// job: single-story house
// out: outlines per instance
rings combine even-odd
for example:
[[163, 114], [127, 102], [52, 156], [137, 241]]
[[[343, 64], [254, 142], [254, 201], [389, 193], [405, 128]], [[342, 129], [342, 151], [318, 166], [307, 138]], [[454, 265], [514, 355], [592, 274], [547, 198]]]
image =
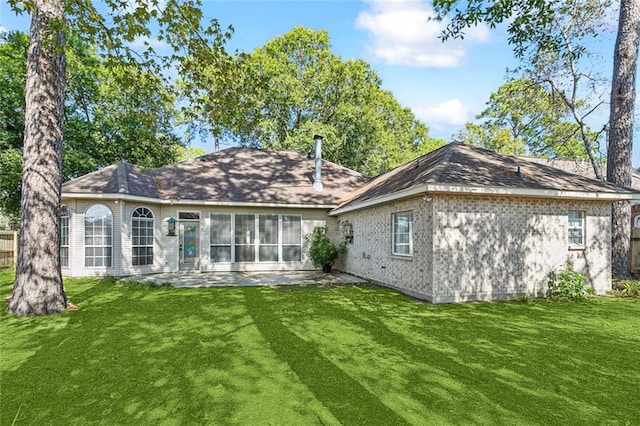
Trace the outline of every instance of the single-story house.
[[525, 294], [537, 296], [545, 293], [550, 274], [563, 268], [567, 259], [572, 259], [577, 269], [587, 275], [588, 284], [601, 293], [611, 288], [610, 245], [612, 201], [634, 198], [636, 192], [536, 163], [454, 142], [373, 179], [322, 159], [318, 138], [315, 158], [303, 152], [232, 148], [149, 171], [121, 162], [63, 184], [62, 227], [62, 273], [73, 276], [108, 275], [120, 276], [188, 270], [209, 271], [304, 270], [313, 268], [305, 252], [305, 236], [318, 226], [327, 226], [334, 240], [347, 239], [347, 251], [335, 268], [434, 303], [515, 298]]

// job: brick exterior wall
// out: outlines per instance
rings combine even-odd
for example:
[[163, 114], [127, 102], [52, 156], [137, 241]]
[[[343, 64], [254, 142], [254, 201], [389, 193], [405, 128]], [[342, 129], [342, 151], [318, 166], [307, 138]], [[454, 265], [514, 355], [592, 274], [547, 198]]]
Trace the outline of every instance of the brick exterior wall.
[[[353, 243], [347, 245], [347, 251], [336, 268], [347, 272], [400, 290], [410, 295], [430, 300], [432, 296], [432, 227], [430, 210], [427, 202], [418, 197], [391, 204], [376, 206], [372, 208], [342, 215], [338, 217], [340, 221], [349, 221], [353, 227]], [[412, 257], [392, 256], [392, 212], [413, 211], [413, 239], [414, 253]]]
[[[523, 295], [540, 296], [545, 294], [550, 274], [564, 268], [567, 259], [572, 259], [575, 269], [587, 275], [588, 285], [603, 293], [611, 288], [610, 253], [610, 203], [599, 201], [572, 201], [528, 198], [434, 195], [430, 201], [416, 198], [345, 214], [338, 218], [353, 223], [354, 242], [350, 245], [341, 268], [346, 271], [435, 303], [486, 300], [514, 299]], [[413, 209], [414, 219], [414, 256], [410, 260], [400, 259], [391, 255], [391, 213]], [[567, 244], [568, 210], [580, 210], [586, 212], [586, 243], [583, 249], [570, 249]]]

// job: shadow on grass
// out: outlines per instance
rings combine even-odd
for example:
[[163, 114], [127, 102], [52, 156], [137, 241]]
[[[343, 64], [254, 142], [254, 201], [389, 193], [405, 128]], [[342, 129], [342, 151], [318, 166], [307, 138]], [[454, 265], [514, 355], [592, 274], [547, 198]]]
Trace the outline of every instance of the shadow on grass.
[[313, 393], [322, 404], [327, 407], [341, 424], [371, 424], [373, 418], [376, 424], [391, 425], [408, 424], [405, 420], [381, 402], [378, 397], [323, 355], [316, 344], [299, 337], [282, 324], [280, 318], [269, 308], [269, 304], [258, 289], [244, 289], [248, 314], [252, 316], [259, 331], [268, 342], [270, 347], [282, 361], [288, 364], [298, 377]]

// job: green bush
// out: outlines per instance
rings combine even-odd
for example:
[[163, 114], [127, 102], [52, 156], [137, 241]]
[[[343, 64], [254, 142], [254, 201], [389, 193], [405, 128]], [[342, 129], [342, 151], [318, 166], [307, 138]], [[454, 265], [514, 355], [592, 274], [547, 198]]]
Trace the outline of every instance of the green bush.
[[337, 260], [338, 256], [346, 251], [346, 243], [343, 241], [337, 246], [326, 236], [327, 227], [316, 227], [312, 234], [307, 235], [306, 237], [310, 244], [309, 249], [309, 257], [314, 267], [318, 268], [320, 267], [331, 266]]
[[567, 260], [565, 269], [560, 271], [548, 281], [549, 290], [548, 291], [549, 296], [567, 300], [577, 301], [583, 299], [586, 293], [592, 294], [594, 293], [594, 289], [585, 289], [586, 276], [573, 269], [573, 264], [571, 260]]

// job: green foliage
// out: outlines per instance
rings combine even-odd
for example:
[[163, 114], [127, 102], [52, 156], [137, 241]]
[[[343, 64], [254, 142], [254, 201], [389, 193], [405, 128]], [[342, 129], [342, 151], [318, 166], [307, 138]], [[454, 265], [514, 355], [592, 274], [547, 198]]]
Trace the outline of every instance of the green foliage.
[[185, 120], [203, 120], [214, 133], [227, 135], [245, 146], [273, 149], [311, 150], [313, 146], [313, 134], [324, 135], [323, 158], [369, 175], [377, 175], [443, 145], [444, 141], [430, 137], [426, 126], [416, 119], [409, 109], [401, 107], [389, 92], [381, 89], [381, 79], [364, 60], [343, 60], [332, 52], [328, 32], [297, 27], [281, 36], [273, 39], [249, 54], [238, 54], [226, 60], [206, 61], [190, 69], [190, 73], [182, 75], [182, 86], [191, 105], [185, 112]]
[[617, 296], [626, 297], [640, 297], [640, 280], [614, 280], [613, 287], [613, 294]]
[[[146, 167], [158, 167], [175, 162], [184, 150], [184, 143], [175, 133], [174, 126], [177, 112], [174, 106], [175, 96], [165, 82], [139, 66], [132, 64], [112, 64], [97, 53], [95, 48], [77, 38], [71, 38], [67, 44], [67, 56], [65, 108], [65, 122], [63, 132], [63, 178], [67, 180], [122, 160]], [[0, 33], [0, 80], [2, 84], [0, 114], [0, 205], [0, 209], [16, 222], [20, 209], [20, 195], [22, 168], [22, 141], [24, 125], [24, 91], [28, 35], [18, 32]]]
[[586, 276], [573, 269], [573, 264], [571, 260], [567, 260], [565, 269], [558, 272], [556, 276], [551, 278], [548, 283], [548, 294], [552, 297], [557, 297], [561, 299], [576, 301], [582, 300], [588, 292], [585, 288]]
[[333, 265], [339, 255], [346, 251], [346, 242], [342, 241], [337, 247], [327, 236], [327, 227], [316, 227], [311, 235], [310, 233], [305, 237], [309, 245], [309, 257], [314, 267], [323, 267], [327, 265]]

